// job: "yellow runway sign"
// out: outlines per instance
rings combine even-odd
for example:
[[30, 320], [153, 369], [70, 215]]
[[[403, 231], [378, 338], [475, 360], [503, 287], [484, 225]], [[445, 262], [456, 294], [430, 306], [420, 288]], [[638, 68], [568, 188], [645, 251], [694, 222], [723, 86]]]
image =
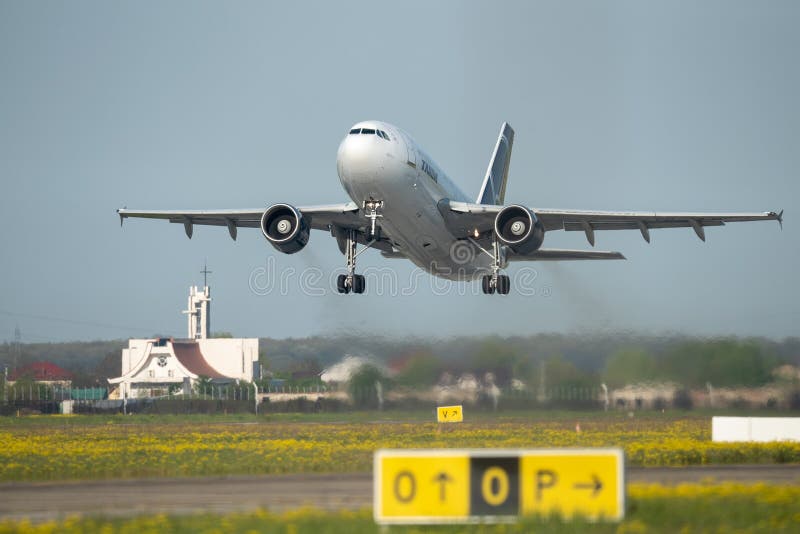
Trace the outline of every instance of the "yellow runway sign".
[[418, 523], [422, 524], [482, 521], [508, 521], [522, 515], [559, 513], [564, 518], [579, 516], [592, 520], [618, 520], [624, 517], [624, 457], [621, 449], [486, 450], [381, 450], [374, 454], [374, 514], [376, 522], [383, 524]]
[[456, 406], [443, 406], [437, 408], [437, 422], [463, 422], [463, 409], [461, 405]]

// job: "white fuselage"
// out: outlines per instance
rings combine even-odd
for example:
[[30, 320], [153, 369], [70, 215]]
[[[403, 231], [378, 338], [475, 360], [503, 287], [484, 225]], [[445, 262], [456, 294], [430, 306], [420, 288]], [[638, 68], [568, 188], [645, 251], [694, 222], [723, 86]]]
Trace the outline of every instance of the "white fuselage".
[[354, 202], [360, 206], [366, 200], [380, 200], [384, 202], [379, 223], [383, 237], [388, 238], [396, 248], [416, 265], [435, 275], [451, 279], [470, 279], [487, 272], [491, 263], [490, 257], [479, 252], [471, 254], [467, 261], [453, 249], [457, 241], [447, 228], [437, 205], [441, 199], [468, 202], [466, 197], [425, 151], [420, 148], [407, 133], [392, 125], [377, 121], [365, 121], [354, 125], [350, 132], [363, 129], [386, 132], [388, 140], [377, 134], [349, 133], [340, 144], [337, 156], [337, 171], [343, 187]]

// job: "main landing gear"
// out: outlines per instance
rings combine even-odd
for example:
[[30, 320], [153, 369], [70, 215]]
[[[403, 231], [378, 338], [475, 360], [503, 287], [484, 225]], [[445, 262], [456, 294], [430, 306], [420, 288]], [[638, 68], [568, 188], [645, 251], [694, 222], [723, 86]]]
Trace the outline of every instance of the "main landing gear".
[[357, 251], [357, 243], [358, 231], [354, 229], [345, 229], [344, 252], [346, 260], [347, 274], [342, 274], [337, 277], [337, 291], [341, 294], [347, 294], [351, 292], [358, 294], [363, 294], [366, 287], [364, 275], [355, 274], [357, 256], [369, 248], [380, 239], [380, 228], [377, 224], [377, 219], [383, 216], [377, 212], [383, 205], [383, 201], [370, 200], [364, 201], [362, 206], [370, 223], [367, 228], [366, 233], [367, 244], [361, 251]]
[[337, 278], [337, 291], [342, 294], [347, 294], [351, 292], [358, 294], [364, 293], [365, 289], [365, 277], [362, 275], [355, 274], [357, 251], [357, 231], [353, 229], [345, 229], [345, 239], [344, 250], [346, 261], [347, 274], [340, 274]]
[[496, 292], [501, 295], [507, 295], [510, 291], [510, 279], [508, 275], [500, 274], [502, 257], [501, 247], [497, 237], [493, 235], [492, 240], [492, 254], [481, 247], [481, 250], [492, 258], [492, 273], [482, 276], [482, 290], [484, 294], [493, 294]]
[[351, 292], [358, 294], [364, 293], [365, 289], [365, 279], [364, 275], [354, 274], [348, 279], [348, 275], [340, 274], [337, 278], [337, 291], [342, 294], [347, 294]]
[[510, 279], [508, 275], [498, 274], [495, 279], [492, 275], [484, 275], [482, 278], [482, 289], [484, 294], [493, 294], [496, 292], [502, 295], [507, 295], [510, 291]]

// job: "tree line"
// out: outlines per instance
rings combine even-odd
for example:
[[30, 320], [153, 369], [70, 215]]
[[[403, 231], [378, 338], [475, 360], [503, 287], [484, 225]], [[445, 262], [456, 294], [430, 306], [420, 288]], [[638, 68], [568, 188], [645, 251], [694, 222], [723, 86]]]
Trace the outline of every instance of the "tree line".
[[[397, 384], [410, 387], [423, 387], [435, 384], [446, 373], [456, 376], [468, 372], [480, 377], [490, 372], [499, 387], [511, 386], [514, 380], [534, 387], [542, 384], [580, 387], [595, 386], [602, 382], [612, 387], [641, 382], [673, 381], [689, 387], [701, 387], [710, 382], [716, 387], [735, 386], [759, 386], [771, 381], [776, 368], [785, 364], [800, 366], [800, 337], [780, 340], [735, 337], [701, 338], [676, 335], [654, 336], [627, 334], [538, 334], [512, 337], [482, 336], [435, 339], [427, 338], [390, 338], [351, 336], [322, 336], [283, 339], [261, 338], [261, 366], [273, 375], [295, 382], [314, 382], [321, 371], [348, 355], [367, 357], [380, 366], [391, 369]], [[15, 363], [20, 366], [37, 361], [49, 361], [74, 373], [76, 386], [106, 385], [105, 379], [121, 374], [121, 349], [128, 345], [126, 340], [84, 342], [21, 344], [17, 353], [14, 343], [0, 344], [0, 365], [12, 369]]]

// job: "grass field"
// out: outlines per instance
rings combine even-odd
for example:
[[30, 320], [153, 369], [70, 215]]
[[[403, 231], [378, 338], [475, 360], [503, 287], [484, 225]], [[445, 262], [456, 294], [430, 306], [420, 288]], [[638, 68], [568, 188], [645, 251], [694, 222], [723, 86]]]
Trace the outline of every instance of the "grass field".
[[618, 446], [625, 450], [628, 466], [668, 466], [733, 463], [775, 463], [800, 462], [800, 443], [741, 444], [713, 443], [710, 439], [710, 418], [702, 414], [639, 414], [634, 417], [616, 413], [598, 414], [547, 412], [511, 415], [478, 414], [463, 424], [443, 426], [429, 422], [432, 415], [426, 412], [366, 413], [305, 416], [239, 416], [235, 417], [183, 416], [57, 416], [0, 418], [0, 481], [25, 481], [319, 472], [369, 472], [374, 450], [381, 448], [444, 448], [595, 447]]
[[[684, 485], [671, 488], [649, 485], [630, 485], [626, 520], [616, 524], [561, 523], [557, 518], [539, 519], [529, 518], [515, 524], [491, 525], [392, 527], [389, 532], [406, 533], [437, 532], [566, 533], [716, 532], [800, 532], [800, 488], [783, 486], [723, 484], [714, 486]], [[145, 516], [126, 519], [78, 518], [33, 525], [27, 522], [0, 522], [0, 533], [82, 533], [86, 532], [159, 533], [168, 532], [191, 533], [246, 532], [275, 533], [343, 533], [350, 534], [380, 532], [380, 528], [374, 524], [370, 510], [330, 513], [307, 509], [274, 515], [266, 510], [222, 515], [207, 514], [183, 516]]]

